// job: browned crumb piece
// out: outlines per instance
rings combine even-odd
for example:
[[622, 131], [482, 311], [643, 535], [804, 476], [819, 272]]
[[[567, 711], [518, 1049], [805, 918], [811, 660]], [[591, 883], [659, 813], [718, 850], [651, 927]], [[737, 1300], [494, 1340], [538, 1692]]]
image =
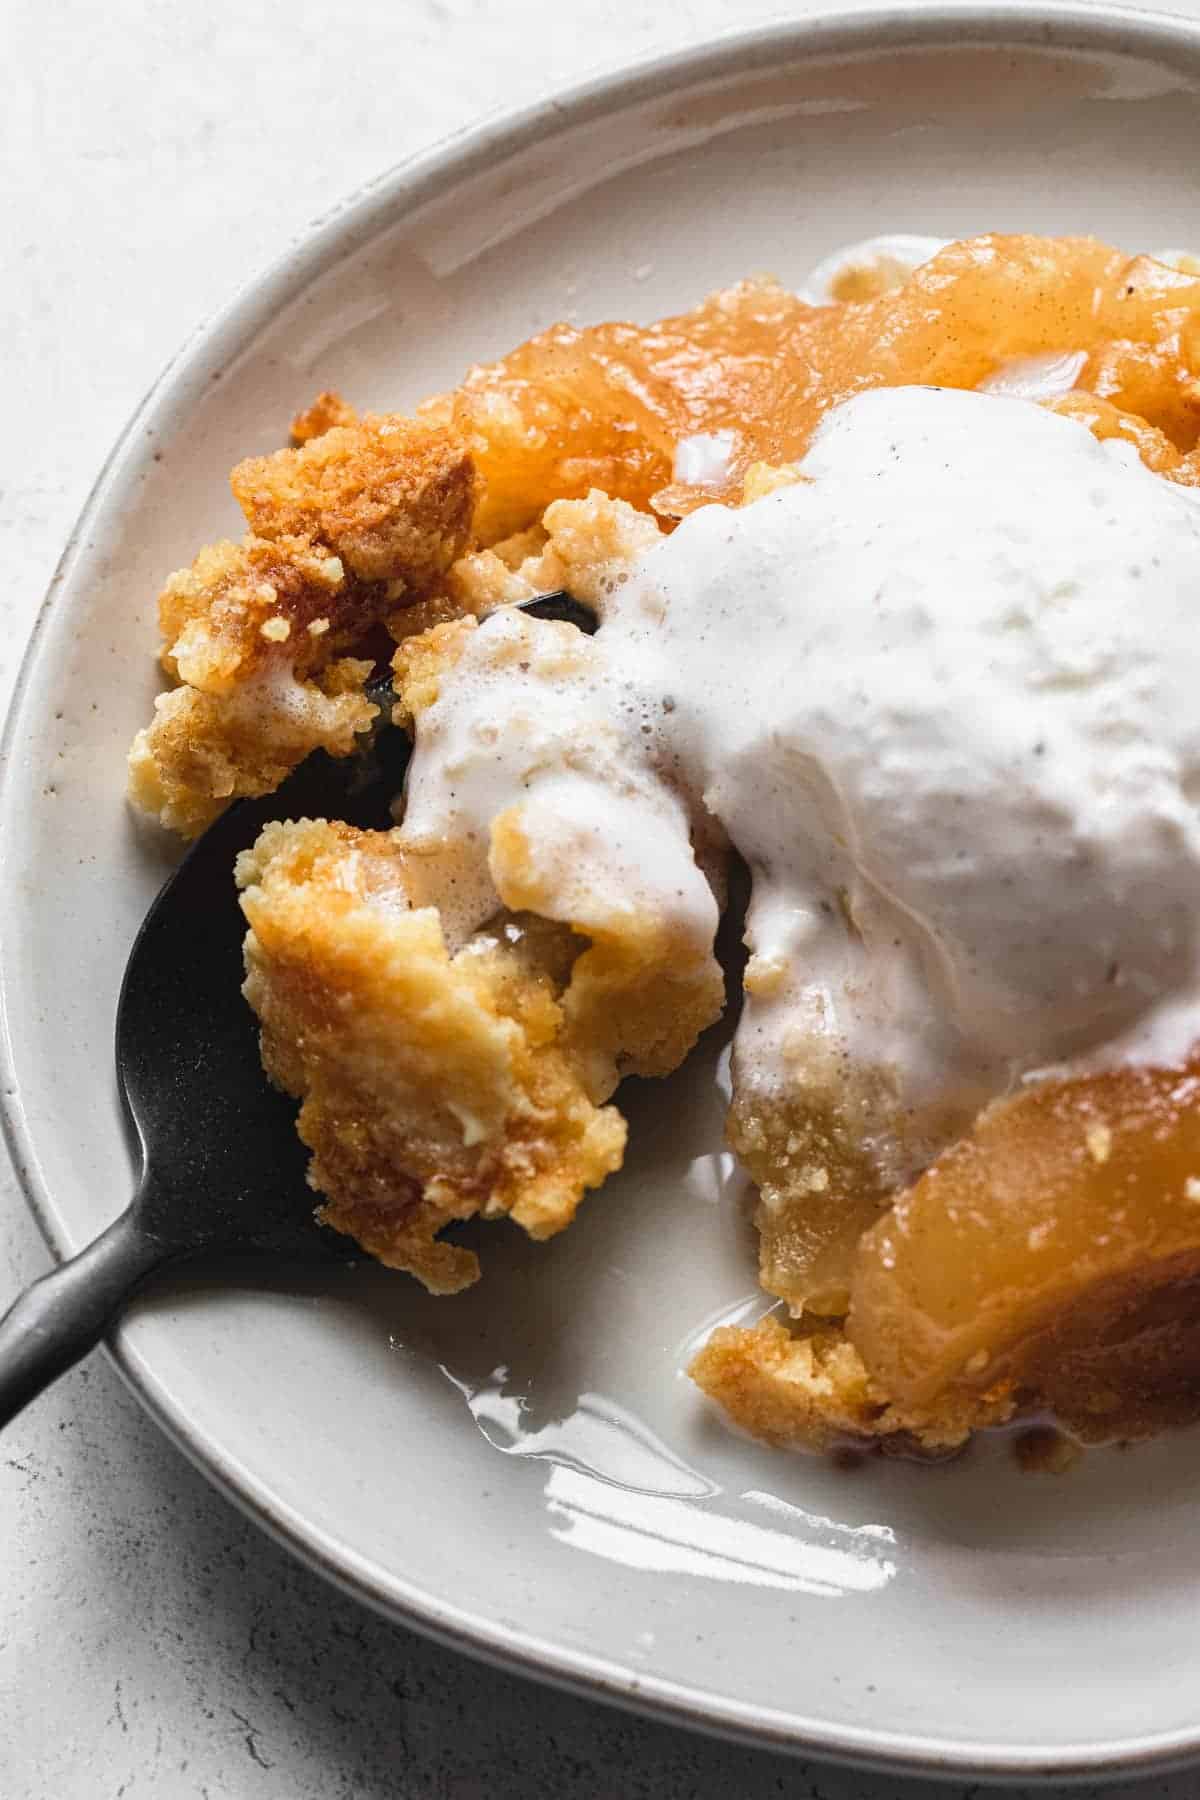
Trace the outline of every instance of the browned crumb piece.
[[261, 1020], [264, 1064], [276, 1081], [303, 1100], [298, 1130], [313, 1153], [310, 1181], [326, 1198], [322, 1216], [385, 1263], [412, 1271], [433, 1292], [454, 1292], [477, 1279], [475, 1255], [436, 1236], [452, 1220], [509, 1215], [535, 1238], [546, 1238], [568, 1224], [585, 1190], [621, 1165], [626, 1128], [615, 1108], [598, 1106], [564, 1043], [562, 997], [576, 946], [567, 932], [532, 921], [509, 920], [506, 930], [478, 935], [451, 957], [433, 908], [408, 909], [405, 856], [395, 833], [364, 833], [335, 823], [269, 825], [236, 871], [248, 920], [246, 995]]
[[129, 756], [129, 792], [135, 803], [169, 828], [189, 837], [204, 829], [233, 798], [271, 792], [304, 757], [319, 746], [336, 755], [346, 755], [377, 713], [362, 692], [373, 662], [339, 654], [359, 642], [380, 602], [364, 585], [348, 581], [340, 560], [307, 539], [266, 540], [250, 536], [240, 546], [226, 541], [204, 549], [190, 568], [171, 576], [159, 600], [164, 666], [182, 684], [157, 699], [154, 718], [136, 737]]
[[308, 407], [294, 416], [289, 431], [294, 445], [301, 445], [337, 426], [350, 426], [357, 423], [359, 416], [356, 409], [335, 390], [323, 390]]
[[171, 574], [160, 595], [158, 609], [163, 641], [161, 660], [170, 676], [213, 695], [225, 694], [269, 663], [283, 660], [300, 676], [326, 665], [333, 657], [361, 640], [379, 611], [379, 597], [370, 587], [349, 582], [340, 559], [309, 537], [267, 539], [249, 534], [239, 545], [226, 540], [202, 549], [190, 567]]
[[186, 836], [202, 830], [232, 798], [269, 792], [315, 747], [343, 756], [376, 714], [361, 690], [374, 664], [366, 650], [371, 634], [404, 595], [418, 594], [460, 556], [470, 536], [476, 481], [469, 456], [448, 432], [377, 418], [358, 427], [339, 427], [306, 447], [240, 465], [233, 482], [253, 527], [242, 543], [222, 542], [202, 550], [191, 566], [170, 576], [159, 600], [164, 666], [183, 686], [159, 698], [152, 723], [138, 735], [130, 754], [130, 794], [136, 804]]
[[975, 1429], [1004, 1422], [1013, 1414], [1014, 1402], [1005, 1390], [970, 1396], [957, 1394], [926, 1408], [903, 1408], [891, 1403], [865, 1368], [858, 1353], [837, 1326], [794, 1337], [778, 1319], [768, 1316], [751, 1328], [723, 1327], [714, 1332], [688, 1370], [702, 1390], [722, 1407], [735, 1424], [776, 1447], [826, 1450], [849, 1439], [925, 1455], [945, 1454], [963, 1444]]
[[308, 536], [327, 544], [359, 581], [397, 583], [393, 600], [403, 592], [419, 593], [444, 574], [467, 548], [477, 498], [475, 468], [460, 439], [442, 427], [418, 424], [395, 415], [367, 415], [354, 425], [338, 425], [294, 449], [243, 461], [232, 470], [231, 486], [253, 532], [265, 537]]
[[362, 690], [373, 664], [347, 657], [333, 663], [309, 680], [298, 682], [284, 668], [259, 682], [246, 682], [226, 696], [215, 696], [185, 685], [158, 696], [151, 724], [137, 735], [129, 756], [129, 793], [135, 803], [169, 829], [190, 838], [204, 830], [233, 798], [271, 793], [306, 756], [319, 747], [338, 757], [352, 751], [356, 735], [369, 727], [377, 712]]

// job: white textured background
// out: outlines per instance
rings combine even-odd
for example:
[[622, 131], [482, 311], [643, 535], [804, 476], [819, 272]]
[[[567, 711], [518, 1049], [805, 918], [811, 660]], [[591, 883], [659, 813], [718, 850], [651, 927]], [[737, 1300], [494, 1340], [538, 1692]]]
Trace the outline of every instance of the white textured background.
[[[406, 153], [494, 107], [528, 99], [591, 68], [785, 10], [736, 0], [674, 0], [664, 11], [594, 0], [197, 0], [0, 0], [0, 357], [0, 711], [38, 600], [98, 466], [129, 412], [182, 337], [314, 215]], [[502, 1677], [380, 1622], [296, 1566], [212, 1492], [146, 1420], [98, 1357], [37, 1404], [0, 1443], [0, 1800], [384, 1800], [762, 1800], [779, 1795], [825, 1800], [963, 1800], [977, 1791], [855, 1775], [710, 1743]], [[0, 1301], [46, 1266], [47, 1257], [6, 1169], [0, 1170]], [[1200, 1775], [1108, 1790], [1114, 1800], [1195, 1800]]]

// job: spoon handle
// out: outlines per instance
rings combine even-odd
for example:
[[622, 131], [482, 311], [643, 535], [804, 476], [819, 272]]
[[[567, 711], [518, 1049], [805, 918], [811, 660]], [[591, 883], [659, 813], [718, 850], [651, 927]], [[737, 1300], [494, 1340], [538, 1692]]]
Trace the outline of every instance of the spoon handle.
[[0, 1319], [0, 1427], [8, 1423], [25, 1405], [95, 1346], [148, 1274], [171, 1257], [173, 1248], [142, 1231], [127, 1210], [81, 1253], [32, 1283]]

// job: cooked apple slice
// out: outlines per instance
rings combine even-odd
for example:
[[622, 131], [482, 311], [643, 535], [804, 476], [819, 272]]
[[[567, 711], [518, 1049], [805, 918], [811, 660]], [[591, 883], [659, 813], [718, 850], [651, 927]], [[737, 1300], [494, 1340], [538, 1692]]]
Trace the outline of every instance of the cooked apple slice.
[[1200, 1416], [1200, 1055], [1183, 1067], [1121, 1070], [1041, 1084], [986, 1110], [969, 1136], [945, 1153], [862, 1239], [852, 1279], [848, 1334], [880, 1388], [901, 1405], [928, 1405], [953, 1393], [1009, 1392], [1024, 1409], [1044, 1407], [1084, 1441], [1141, 1436]]

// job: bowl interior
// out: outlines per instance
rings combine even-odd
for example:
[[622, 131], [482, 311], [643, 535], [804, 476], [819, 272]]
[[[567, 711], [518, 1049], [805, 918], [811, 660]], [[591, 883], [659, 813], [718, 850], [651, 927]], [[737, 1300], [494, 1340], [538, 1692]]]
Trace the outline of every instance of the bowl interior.
[[[701, 1719], [845, 1754], [1008, 1771], [1091, 1766], [1185, 1750], [1196, 1738], [1197, 1649], [1192, 1581], [1200, 1535], [1200, 1437], [1096, 1455], [1066, 1480], [1020, 1476], [1000, 1440], [941, 1470], [874, 1462], [850, 1472], [739, 1441], [710, 1416], [680, 1371], [689, 1347], [716, 1321], [760, 1312], [741, 1181], [721, 1143], [723, 1040], [718, 1030], [682, 1076], [628, 1094], [634, 1148], [627, 1167], [561, 1240], [536, 1248], [503, 1227], [479, 1233], [487, 1279], [466, 1296], [432, 1303], [409, 1280], [367, 1267], [331, 1277], [194, 1283], [136, 1309], [119, 1336], [121, 1362], [184, 1446], [261, 1517], [369, 1599], [506, 1658]], [[111, 1072], [112, 1019], [125, 953], [172, 853], [123, 809], [123, 755], [155, 692], [153, 602], [163, 574], [239, 523], [225, 480], [235, 459], [282, 443], [290, 414], [327, 384], [377, 408], [405, 406], [556, 318], [653, 317], [763, 268], [794, 284], [835, 245], [885, 230], [958, 236], [985, 229], [1096, 233], [1135, 249], [1196, 240], [1192, 174], [1200, 149], [1197, 61], [1184, 28], [1011, 12], [999, 22], [930, 10], [919, 25], [897, 19], [782, 28], [590, 93], [390, 177], [323, 227], [194, 343], [141, 413], [113, 460], [66, 560], [16, 707], [4, 801], [4, 1002], [11, 1060], [9, 1127], [35, 1203], [58, 1248], [78, 1247], [122, 1206], [132, 1178]]]

